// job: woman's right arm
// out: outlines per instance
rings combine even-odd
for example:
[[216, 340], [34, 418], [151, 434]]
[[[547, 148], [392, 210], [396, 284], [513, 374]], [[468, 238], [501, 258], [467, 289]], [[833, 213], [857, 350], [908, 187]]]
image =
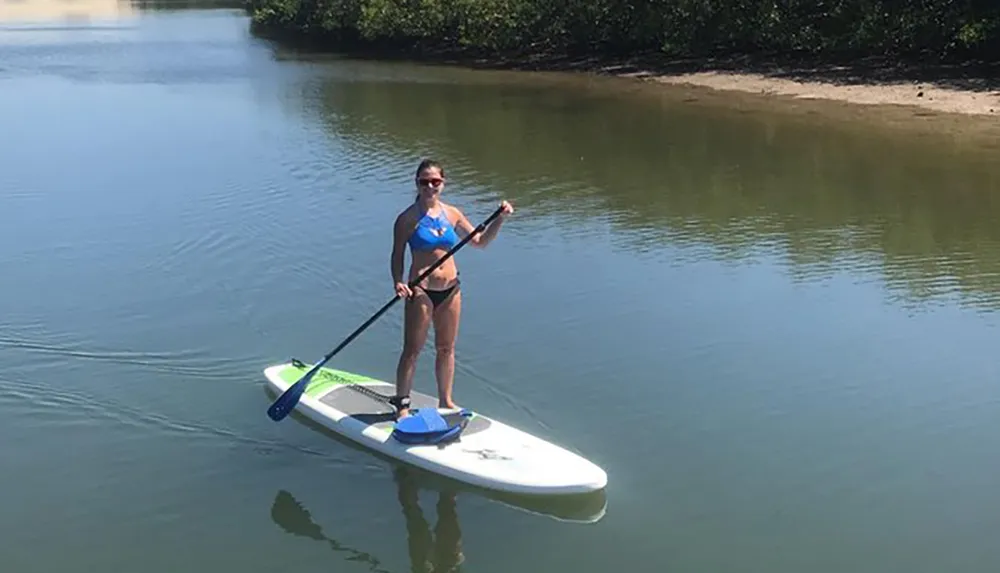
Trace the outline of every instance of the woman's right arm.
[[407, 229], [407, 222], [404, 214], [400, 214], [396, 219], [393, 228], [393, 244], [390, 259], [390, 269], [395, 291], [399, 296], [408, 297], [412, 294], [409, 288], [403, 279], [405, 255], [406, 242], [408, 234]]

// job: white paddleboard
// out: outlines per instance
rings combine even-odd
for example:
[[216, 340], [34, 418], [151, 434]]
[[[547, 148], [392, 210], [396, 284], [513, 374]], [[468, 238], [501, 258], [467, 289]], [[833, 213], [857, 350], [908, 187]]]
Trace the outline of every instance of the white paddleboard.
[[[458, 440], [440, 445], [412, 445], [401, 443], [391, 436], [394, 423], [394, 409], [386, 402], [394, 393], [394, 384], [361, 375], [325, 367], [316, 373], [296, 406], [296, 410], [333, 431], [361, 445], [415, 466], [476, 486], [499, 491], [523, 494], [555, 495], [588, 493], [603, 489], [607, 483], [607, 473], [592, 462], [562, 447], [475, 412]], [[278, 394], [285, 391], [308, 371], [311, 365], [294, 361], [267, 367], [264, 372], [270, 386]], [[437, 407], [437, 398], [417, 392], [411, 392], [411, 409]], [[447, 417], [451, 410], [439, 409], [441, 415]]]

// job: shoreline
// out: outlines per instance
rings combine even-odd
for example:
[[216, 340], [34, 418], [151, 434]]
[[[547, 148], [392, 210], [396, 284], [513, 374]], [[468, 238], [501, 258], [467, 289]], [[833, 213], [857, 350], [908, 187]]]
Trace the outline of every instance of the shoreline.
[[[983, 92], [935, 85], [933, 82], [909, 81], [882, 84], [861, 82], [848, 85], [817, 81], [798, 80], [767, 76], [759, 73], [706, 71], [671, 75], [653, 75], [645, 79], [665, 84], [694, 86], [724, 91], [766, 95], [776, 95], [808, 100], [827, 100], [859, 105], [887, 105], [912, 106], [930, 111], [953, 114], [1000, 117], [1000, 91]], [[622, 74], [623, 78], [632, 74]]]
[[[441, 62], [475, 67], [531, 71], [580, 72], [670, 85], [691, 86], [724, 92], [770, 96], [784, 96], [800, 100], [819, 100], [866, 106], [908, 106], [939, 113], [1000, 118], [1000, 64], [901, 64], [889, 60], [873, 59], [848, 62], [820, 62], [805, 60], [745, 57], [671, 59], [664, 56], [640, 56], [631, 58], [616, 58], [612, 56], [517, 58], [507, 60], [500, 58], [492, 64], [488, 59], [440, 58]], [[437, 57], [416, 60], [434, 64]]]
[[323, 40], [274, 31], [253, 30], [255, 34], [276, 44], [280, 49], [312, 55], [464, 67], [479, 70], [573, 73], [637, 80], [647, 83], [708, 89], [720, 93], [762, 96], [768, 100], [833, 102], [876, 111], [901, 106], [918, 116], [943, 114], [980, 120], [996, 118], [1000, 127], [1000, 62], [964, 61], [937, 61], [929, 57], [921, 61], [884, 57], [864, 57], [831, 59], [783, 54], [732, 55], [674, 58], [662, 53], [642, 53], [625, 56], [598, 54], [576, 55], [527, 49], [517, 54], [489, 53], [464, 48], [376, 45], [365, 45], [333, 49], [323, 46]]

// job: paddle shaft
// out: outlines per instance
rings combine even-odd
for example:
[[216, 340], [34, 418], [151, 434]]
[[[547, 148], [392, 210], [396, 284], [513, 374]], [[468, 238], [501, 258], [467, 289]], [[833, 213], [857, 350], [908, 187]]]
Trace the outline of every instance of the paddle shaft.
[[[463, 239], [433, 264], [424, 271], [415, 279], [408, 284], [410, 288], [415, 287], [450, 258], [476, 234], [480, 233], [502, 212], [502, 208], [498, 208], [489, 218], [482, 223], [471, 233]], [[334, 349], [324, 357], [319, 366], [321, 366], [346, 346], [372, 324], [394, 304], [401, 298], [397, 295], [388, 301], [385, 305]]]
[[[268, 410], [269, 416], [276, 421], [284, 418], [297, 402], [312, 376], [327, 362], [338, 353], [387, 311], [400, 298], [398, 294], [391, 299], [387, 303], [336, 347], [327, 354], [298, 381], [286, 390], [272, 405]], [[416, 286], [451, 257], [477, 234], [483, 232], [487, 226], [503, 212], [502, 205], [489, 217], [433, 264], [425, 270], [416, 278], [409, 283], [410, 288]]]

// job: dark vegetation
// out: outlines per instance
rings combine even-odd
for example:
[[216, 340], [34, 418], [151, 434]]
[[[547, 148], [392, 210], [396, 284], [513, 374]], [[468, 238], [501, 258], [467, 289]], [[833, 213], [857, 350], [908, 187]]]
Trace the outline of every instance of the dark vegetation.
[[255, 33], [289, 46], [367, 57], [420, 59], [495, 68], [633, 72], [638, 74], [677, 73], [706, 70], [755, 72], [777, 77], [840, 83], [931, 82], [947, 87], [982, 91], [1000, 89], [1000, 0], [246, 0]]
[[337, 51], [402, 51], [432, 53], [473, 54], [484, 57], [572, 56], [597, 55], [612, 57], [653, 53], [672, 58], [748, 55], [850, 60], [873, 57], [921, 61], [997, 61], [1000, 54], [1000, 0], [497, 0], [248, 0], [255, 29], [263, 35], [278, 36]]

